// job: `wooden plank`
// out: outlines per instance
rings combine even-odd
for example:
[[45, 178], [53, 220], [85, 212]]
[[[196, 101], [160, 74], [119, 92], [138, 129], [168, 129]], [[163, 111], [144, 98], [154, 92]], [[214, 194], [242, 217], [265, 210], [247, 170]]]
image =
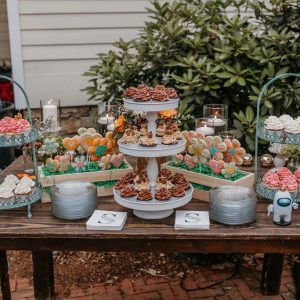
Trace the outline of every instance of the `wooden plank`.
[[128, 12], [141, 12], [145, 11], [145, 7], [150, 7], [151, 5], [148, 0], [141, 0], [137, 1], [131, 0], [122, 1], [118, 0], [112, 1], [107, 0], [105, 1], [101, 1], [85, 0], [83, 5], [83, 1], [48, 0], [44, 1], [26, 0], [19, 0], [20, 13], [21, 15], [28, 14], [32, 15], [41, 14], [58, 14], [99, 13], [105, 13]]
[[22, 45], [26, 46], [31, 45], [70, 45], [93, 44], [101, 44], [114, 43], [121, 38], [126, 41], [136, 38], [139, 32], [137, 28], [99, 28], [95, 29], [76, 29], [46, 30], [23, 30], [21, 33], [22, 41]]
[[125, 160], [124, 161], [129, 167], [125, 169], [117, 169], [100, 171], [69, 174], [56, 175], [50, 176], [46, 176], [43, 174], [42, 167], [38, 167], [39, 177], [39, 183], [44, 187], [54, 186], [53, 185], [67, 181], [72, 181], [95, 182], [100, 181], [117, 180], [129, 172], [133, 170], [132, 166]]
[[62, 45], [40, 46], [24, 46], [22, 50], [23, 50], [23, 55], [24, 61], [32, 61], [62, 60], [87, 59], [93, 59], [97, 58], [97, 54], [101, 52], [107, 52], [115, 47], [111, 44], [96, 44], [92, 45]]
[[207, 202], [209, 202], [209, 192], [207, 191], [202, 190], [195, 188], [194, 187], [193, 194], [193, 198], [196, 199]]
[[55, 295], [54, 288], [54, 281], [53, 260], [52, 251], [32, 251], [33, 270], [33, 274], [34, 290], [35, 299], [39, 300], [50, 299], [54, 299]]
[[248, 174], [242, 178], [235, 181], [232, 181], [215, 177], [210, 176], [203, 174], [190, 171], [170, 166], [168, 161], [167, 163], [163, 164], [163, 167], [170, 170], [174, 173], [178, 172], [183, 173], [188, 181], [210, 187], [215, 187], [225, 185], [238, 185], [242, 186], [251, 187], [254, 185], [255, 181], [255, 177], [253, 173], [246, 172], [244, 171], [239, 171]]
[[65, 14], [59, 15], [23, 15], [20, 16], [20, 23], [21, 29], [38, 29], [36, 30], [45, 29], [63, 29], [70, 28], [68, 29], [83, 28], [132, 28], [140, 27], [144, 25], [144, 21], [148, 14], [144, 12], [140, 13], [126, 13], [104, 14], [100, 16], [97, 14], [75, 14], [69, 15]]
[[2, 299], [9, 300], [11, 299], [10, 286], [9, 282], [8, 265], [7, 259], [6, 252], [2, 250], [0, 250], [0, 279], [1, 289]]

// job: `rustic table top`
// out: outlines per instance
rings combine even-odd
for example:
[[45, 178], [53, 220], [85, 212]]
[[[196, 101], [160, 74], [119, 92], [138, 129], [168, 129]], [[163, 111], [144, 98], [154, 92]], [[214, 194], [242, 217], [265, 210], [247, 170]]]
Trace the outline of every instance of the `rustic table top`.
[[[299, 252], [300, 232], [300, 211], [294, 211], [291, 226], [281, 227], [273, 224], [272, 217], [267, 216], [266, 207], [271, 202], [259, 199], [257, 207], [257, 218], [255, 222], [241, 226], [229, 226], [211, 222], [211, 230], [203, 231], [182, 231], [174, 230], [174, 214], [166, 219], [156, 220], [144, 220], [134, 216], [132, 211], [118, 205], [112, 197], [99, 198], [98, 209], [107, 210], [128, 211], [128, 218], [122, 231], [87, 231], [85, 226], [86, 220], [72, 221], [61, 220], [52, 216], [50, 203], [37, 203], [32, 206], [33, 218], [27, 218], [26, 208], [4, 211], [0, 211], [0, 249], [49, 250], [62, 250], [66, 249], [95, 251], [99, 250], [108, 251], [161, 251], [168, 252], [175, 251], [198, 252], [234, 252], [295, 253]], [[179, 209], [185, 210], [208, 210], [210, 204], [193, 199], [190, 203]], [[20, 168], [20, 160], [16, 160], [13, 164], [3, 171], [1, 177]]]

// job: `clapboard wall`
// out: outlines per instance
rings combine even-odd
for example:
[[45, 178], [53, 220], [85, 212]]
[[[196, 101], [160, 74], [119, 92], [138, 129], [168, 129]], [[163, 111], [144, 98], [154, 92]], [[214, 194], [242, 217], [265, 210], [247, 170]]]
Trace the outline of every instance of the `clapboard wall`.
[[18, 0], [18, 4], [24, 77], [24, 82], [32, 107], [39, 107], [39, 99], [51, 97], [60, 98], [63, 106], [87, 105], [87, 95], [79, 89], [86, 87], [88, 78], [81, 76], [83, 72], [88, 70], [90, 65], [97, 63], [97, 53], [112, 49], [112, 44], [121, 37], [126, 40], [136, 37], [147, 16], [145, 9], [150, 3], [146, 0], [24, 0]]
[[4, 0], [0, 0], [0, 61], [5, 60], [9, 60], [10, 58], [9, 39], [8, 29], [7, 16], [6, 1]]

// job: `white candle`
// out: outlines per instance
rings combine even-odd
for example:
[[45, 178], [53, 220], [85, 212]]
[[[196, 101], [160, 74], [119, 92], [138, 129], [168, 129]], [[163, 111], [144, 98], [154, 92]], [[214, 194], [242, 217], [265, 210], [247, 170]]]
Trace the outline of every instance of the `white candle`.
[[111, 125], [110, 123], [107, 127], [107, 130], [110, 131], [114, 131], [114, 129], [115, 127], [113, 122]]
[[53, 101], [50, 99], [47, 104], [43, 106], [43, 119], [44, 123], [50, 120], [52, 121], [52, 125], [50, 129], [55, 130], [55, 132], [58, 128], [58, 114], [57, 105], [53, 104]]
[[212, 127], [207, 127], [207, 126], [205, 123], [203, 127], [200, 127], [196, 128], [196, 132], [200, 132], [201, 133], [205, 136], [212, 135], [214, 134], [214, 128]]
[[106, 116], [107, 117], [102, 117], [98, 119], [98, 123], [100, 124], [107, 125], [112, 124], [114, 122], [114, 118], [113, 117], [109, 117], [107, 113]]
[[213, 118], [208, 119], [208, 122], [212, 122], [213, 123], [215, 127], [223, 126], [227, 123], [226, 122], [224, 119], [218, 118], [218, 114], [217, 112], [215, 113]]

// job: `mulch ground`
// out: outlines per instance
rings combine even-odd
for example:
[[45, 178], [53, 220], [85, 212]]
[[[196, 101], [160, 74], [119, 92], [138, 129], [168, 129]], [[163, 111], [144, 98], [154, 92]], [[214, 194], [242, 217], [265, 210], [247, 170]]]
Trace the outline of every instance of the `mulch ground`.
[[[67, 252], [54, 252], [55, 284], [57, 295], [57, 299], [124, 300], [130, 299], [135, 300], [204, 299], [212, 300], [271, 299], [295, 299], [295, 287], [292, 275], [292, 264], [296, 257], [288, 256], [285, 262], [281, 285], [280, 296], [266, 296], [261, 293], [260, 286], [260, 277], [263, 257], [261, 254], [253, 255], [197, 254], [190, 255], [179, 253], [172, 254], [132, 253], [113, 253], [75, 252], [69, 251]], [[31, 256], [29, 251], [8, 251], [9, 268], [12, 299], [34, 299], [33, 293]], [[235, 277], [230, 278], [234, 273]]]

